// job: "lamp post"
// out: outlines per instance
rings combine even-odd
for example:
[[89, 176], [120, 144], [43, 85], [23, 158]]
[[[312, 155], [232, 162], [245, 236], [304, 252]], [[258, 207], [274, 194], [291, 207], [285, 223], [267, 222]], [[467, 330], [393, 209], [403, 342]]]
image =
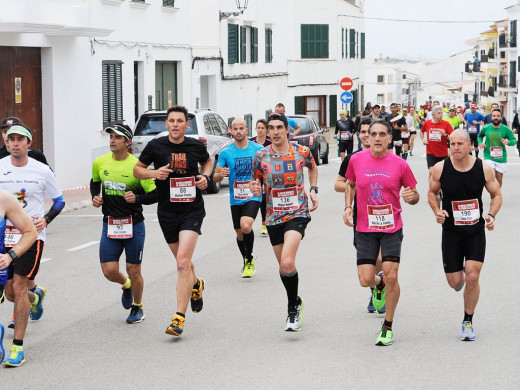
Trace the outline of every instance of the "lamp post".
[[236, 4], [237, 8], [240, 11], [231, 12], [227, 12], [219, 11], [219, 19], [221, 22], [221, 20], [229, 18], [231, 16], [238, 16], [242, 14], [247, 9], [248, 3], [249, 0], [236, 0]]

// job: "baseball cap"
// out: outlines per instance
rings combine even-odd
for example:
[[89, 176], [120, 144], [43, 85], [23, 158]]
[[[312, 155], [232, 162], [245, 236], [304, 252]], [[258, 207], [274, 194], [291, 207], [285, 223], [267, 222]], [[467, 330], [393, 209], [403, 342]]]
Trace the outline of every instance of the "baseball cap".
[[375, 104], [376, 105], [372, 106], [373, 109], [377, 108], [378, 109], [382, 108], [379, 106], [381, 105]]
[[28, 141], [32, 141], [32, 133], [28, 129], [21, 125], [12, 125], [8, 131], [7, 130], [6, 136], [8, 136], [12, 134], [18, 134], [24, 136], [25, 136], [30, 140]]
[[132, 140], [133, 136], [131, 129], [126, 125], [122, 125], [117, 124], [104, 128], [107, 133], [113, 132], [118, 135], [123, 136], [129, 140]]
[[472, 104], [471, 103], [470, 108], [477, 108], [477, 104]]
[[15, 125], [22, 125], [22, 122], [17, 118], [12, 117], [8, 117], [3, 120], [1, 126], [2, 129], [6, 127], [9, 127]]
[[271, 113], [268, 117], [268, 123], [272, 120], [278, 120], [282, 121], [285, 125], [287, 128], [288, 126], [288, 122], [287, 117], [284, 115], [285, 114], [273, 112], [275, 113]]

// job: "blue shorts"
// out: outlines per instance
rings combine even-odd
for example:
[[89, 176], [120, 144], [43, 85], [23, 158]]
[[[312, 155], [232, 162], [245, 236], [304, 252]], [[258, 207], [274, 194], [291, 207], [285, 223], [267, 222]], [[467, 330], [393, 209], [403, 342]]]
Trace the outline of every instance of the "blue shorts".
[[126, 263], [141, 265], [145, 238], [145, 225], [143, 220], [133, 226], [133, 237], [128, 239], [113, 239], [107, 237], [108, 226], [107, 222], [103, 222], [103, 228], [100, 242], [99, 253], [100, 263], [112, 262], [118, 262], [124, 248], [126, 256]]

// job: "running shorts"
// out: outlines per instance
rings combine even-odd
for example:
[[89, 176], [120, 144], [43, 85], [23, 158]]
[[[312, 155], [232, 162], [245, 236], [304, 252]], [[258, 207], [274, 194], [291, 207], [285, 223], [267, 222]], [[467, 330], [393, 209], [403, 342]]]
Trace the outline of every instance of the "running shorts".
[[36, 240], [28, 250], [22, 255], [15, 260], [10, 263], [9, 270], [9, 274], [8, 278], [11, 279], [14, 277], [14, 274], [20, 275], [26, 277], [30, 280], [34, 280], [39, 271], [40, 263], [42, 256], [44, 245], [44, 241], [40, 240]]
[[271, 244], [273, 247], [284, 243], [284, 234], [288, 231], [292, 230], [296, 231], [300, 233], [303, 240], [305, 233], [306, 225], [310, 222], [310, 218], [297, 217], [290, 220], [284, 223], [279, 224], [271, 226], [267, 226], [267, 228]]
[[364, 232], [355, 232], [355, 246], [357, 250], [357, 265], [370, 264], [375, 266], [380, 251], [381, 249], [382, 262], [388, 261], [400, 263], [401, 250], [403, 237], [403, 231], [401, 229], [393, 233], [386, 233], [372, 232], [368, 233]]
[[464, 260], [472, 260], [484, 263], [486, 244], [485, 228], [482, 228], [477, 232], [472, 234], [468, 234], [456, 231], [443, 229], [442, 234], [442, 250], [443, 264], [445, 273], [452, 273], [462, 271], [464, 268]]
[[260, 207], [262, 203], [257, 201], [249, 201], [241, 205], [232, 205], [231, 210], [233, 225], [234, 229], [241, 229], [240, 222], [241, 217], [250, 217], [256, 219], [257, 214]]
[[99, 249], [99, 257], [101, 263], [112, 262], [118, 262], [124, 249], [126, 257], [126, 263], [139, 265], [142, 261], [143, 251], [145, 239], [145, 227], [144, 220], [132, 226], [132, 238], [124, 239], [115, 239], [107, 237], [108, 227], [107, 223], [103, 221], [103, 225]]
[[179, 240], [179, 235], [180, 231], [185, 230], [193, 231], [201, 235], [201, 227], [206, 213], [203, 209], [182, 213], [174, 213], [158, 210], [158, 218], [160, 226], [166, 241], [169, 244], [177, 243]]

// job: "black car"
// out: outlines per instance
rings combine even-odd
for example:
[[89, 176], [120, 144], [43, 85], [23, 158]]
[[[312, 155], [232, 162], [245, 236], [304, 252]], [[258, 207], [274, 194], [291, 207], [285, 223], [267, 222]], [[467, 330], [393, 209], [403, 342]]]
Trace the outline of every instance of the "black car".
[[288, 117], [297, 122], [301, 129], [298, 135], [291, 139], [294, 142], [309, 147], [314, 158], [316, 165], [320, 165], [320, 159], [323, 164], [328, 164], [329, 146], [328, 142], [324, 134], [330, 130], [327, 128], [321, 129], [317, 121], [312, 117], [308, 115], [292, 115]]

